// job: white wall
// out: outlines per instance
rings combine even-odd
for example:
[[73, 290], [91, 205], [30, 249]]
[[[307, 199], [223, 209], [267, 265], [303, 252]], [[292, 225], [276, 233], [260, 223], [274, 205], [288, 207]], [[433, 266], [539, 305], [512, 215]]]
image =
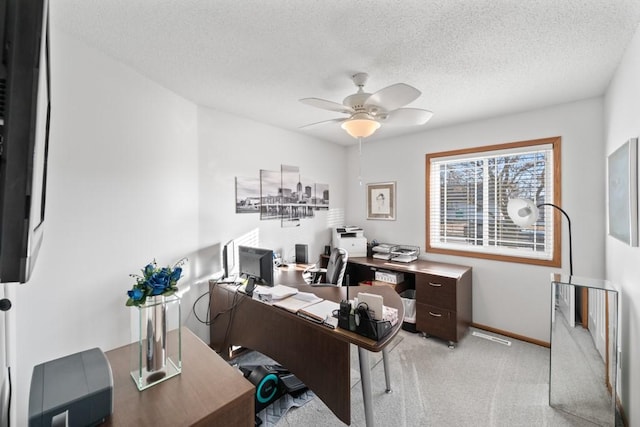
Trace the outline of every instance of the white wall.
[[[220, 260], [220, 249], [227, 241], [257, 231], [260, 246], [273, 249], [281, 253], [285, 260], [294, 260], [294, 247], [296, 243], [309, 244], [309, 261], [317, 260], [325, 245], [330, 243], [330, 227], [343, 224], [346, 193], [344, 186], [346, 179], [346, 147], [311, 138], [215, 110], [200, 107], [198, 117], [199, 128], [200, 220], [199, 247], [202, 259], [215, 262]], [[316, 211], [315, 217], [301, 220], [299, 227], [283, 228], [278, 220], [260, 221], [258, 213], [235, 214], [235, 177], [252, 177], [259, 178], [261, 169], [279, 172], [281, 165], [298, 166], [301, 175], [312, 181], [329, 185], [330, 211]], [[208, 341], [208, 327], [190, 321], [189, 326]], [[202, 265], [200, 270], [210, 272], [217, 269], [209, 265]], [[197, 294], [206, 292], [206, 283], [198, 286]], [[198, 304], [195, 308], [199, 314], [206, 309], [206, 305]]]
[[55, 14], [51, 13], [54, 26], [51, 33], [52, 112], [45, 230], [43, 245], [31, 280], [25, 285], [13, 285], [15, 359], [12, 363], [16, 401], [17, 425], [26, 425], [30, 379], [35, 364], [97, 346], [106, 351], [129, 342], [131, 338], [130, 317], [134, 310], [125, 306], [126, 292], [133, 283], [129, 273], [136, 273], [155, 257], [160, 264], [170, 264], [198, 247], [197, 109], [195, 105], [55, 29]]
[[[604, 230], [605, 200], [603, 157], [603, 102], [601, 97], [487, 120], [431, 130], [415, 135], [374, 142], [363, 142], [362, 155], [362, 187], [358, 183], [357, 166], [349, 171], [348, 182], [347, 222], [363, 226], [367, 238], [385, 242], [414, 245], [425, 248], [425, 157], [428, 153], [556, 136], [562, 136], [562, 206], [572, 219], [574, 259], [574, 271], [577, 276], [604, 277]], [[550, 301], [549, 274], [561, 270], [528, 265], [425, 253], [421, 257], [429, 260], [473, 266], [473, 322], [545, 342], [550, 341]], [[364, 183], [397, 181], [397, 221], [366, 220], [366, 197]], [[568, 234], [565, 221], [563, 227], [563, 271], [568, 273]], [[357, 146], [349, 150], [349, 163], [356, 166], [359, 162]]]
[[[199, 130], [200, 210], [201, 220], [200, 246], [205, 247], [213, 243], [224, 242], [259, 226], [260, 232], [260, 241], [276, 250], [281, 250], [286, 259], [294, 257], [294, 244], [299, 243], [310, 244], [310, 258], [315, 261], [325, 245], [330, 243], [329, 222], [338, 217], [343, 218], [346, 193], [344, 186], [346, 179], [346, 147], [322, 141], [222, 112], [205, 108], [199, 108]], [[259, 214], [235, 214], [235, 177], [260, 177], [260, 170], [280, 171], [281, 165], [298, 166], [301, 175], [312, 181], [329, 185], [330, 197], [330, 211], [316, 211], [315, 217], [301, 220], [299, 227], [283, 228], [278, 220], [260, 221]]]
[[[640, 426], [640, 364], [638, 357], [640, 350], [640, 247], [631, 247], [612, 237], [606, 237], [606, 277], [621, 289], [621, 306], [620, 345], [622, 353], [619, 361], [622, 373], [619, 386], [622, 401], [630, 426]], [[618, 68], [605, 97], [605, 119], [606, 155], [610, 154], [631, 138], [640, 136], [640, 64], [640, 28], [639, 28]], [[606, 169], [606, 158], [604, 155], [600, 162], [601, 168]]]
[[[126, 292], [133, 282], [129, 274], [136, 273], [154, 258], [164, 266], [188, 255], [190, 262], [180, 285], [192, 286], [182, 303], [183, 322], [208, 343], [209, 329], [197, 321], [191, 309], [198, 295], [207, 290], [205, 278], [220, 269], [220, 244], [257, 229], [261, 246], [277, 249], [291, 260], [295, 243], [308, 243], [310, 260], [315, 260], [330, 240], [329, 227], [344, 222], [346, 167], [346, 148], [212, 110], [202, 109], [58, 30], [52, 12], [51, 54], [52, 60], [52, 114], [45, 237], [37, 264], [29, 284], [9, 286], [14, 308], [11, 312], [12, 367], [15, 396], [12, 415], [17, 425], [26, 425], [30, 381], [33, 365], [96, 346], [106, 351], [131, 342], [131, 318], [135, 311], [125, 306]], [[260, 221], [258, 214], [235, 214], [235, 176], [259, 176], [260, 169], [279, 170], [281, 164], [299, 166], [302, 176], [330, 185], [330, 211], [319, 211], [314, 218], [303, 220], [297, 228], [282, 228], [279, 221]], [[197, 306], [199, 315], [206, 316], [206, 303]]]

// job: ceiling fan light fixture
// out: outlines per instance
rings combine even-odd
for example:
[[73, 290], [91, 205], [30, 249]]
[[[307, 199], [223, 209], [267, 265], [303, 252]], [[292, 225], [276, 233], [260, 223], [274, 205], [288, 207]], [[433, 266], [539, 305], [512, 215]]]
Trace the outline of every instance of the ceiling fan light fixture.
[[352, 137], [360, 140], [374, 134], [381, 126], [383, 121], [385, 125], [398, 126], [415, 126], [425, 124], [433, 115], [432, 111], [416, 108], [404, 108], [422, 94], [419, 90], [405, 83], [398, 83], [388, 86], [373, 93], [365, 92], [364, 88], [368, 75], [364, 73], [357, 73], [352, 76], [353, 83], [358, 87], [357, 92], [347, 96], [340, 105], [339, 103], [319, 98], [302, 98], [300, 102], [320, 109], [337, 112], [349, 115], [348, 118], [338, 118], [310, 124], [300, 127], [303, 128], [321, 123], [336, 122], [341, 123], [341, 127]]
[[381, 125], [379, 122], [370, 118], [368, 114], [364, 113], [354, 114], [353, 117], [343, 122], [341, 126], [348, 134], [354, 138], [365, 138], [372, 135]]

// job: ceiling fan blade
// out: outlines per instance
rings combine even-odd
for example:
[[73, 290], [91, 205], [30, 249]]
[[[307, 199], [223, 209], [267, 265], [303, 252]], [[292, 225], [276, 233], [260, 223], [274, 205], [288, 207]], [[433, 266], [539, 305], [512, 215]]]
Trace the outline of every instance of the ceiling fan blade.
[[325, 120], [323, 121], [307, 124], [299, 127], [299, 129], [301, 129], [317, 125], [328, 123], [339, 123], [344, 121], [348, 119], [344, 118], [337, 118], [335, 119]]
[[389, 112], [406, 105], [418, 98], [422, 94], [419, 90], [409, 85], [402, 83], [397, 83], [380, 90], [371, 95], [364, 103], [365, 106], [378, 106]]
[[383, 121], [384, 125], [388, 124], [394, 126], [408, 126], [425, 124], [433, 115], [431, 111], [422, 109], [410, 108], [401, 108], [390, 112]]
[[350, 107], [331, 101], [318, 98], [305, 98], [298, 101], [308, 105], [326, 110], [349, 114], [355, 111]]

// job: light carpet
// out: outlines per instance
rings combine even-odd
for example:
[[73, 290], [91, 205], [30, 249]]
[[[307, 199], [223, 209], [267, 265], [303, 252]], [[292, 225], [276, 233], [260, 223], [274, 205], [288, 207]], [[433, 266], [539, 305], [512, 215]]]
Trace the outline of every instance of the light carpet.
[[[400, 331], [399, 335], [403, 338], [389, 354], [392, 394], [386, 394], [383, 364], [378, 362], [372, 369], [373, 414], [377, 426], [586, 426], [593, 425], [583, 420], [548, 406], [549, 349], [532, 344], [492, 334], [512, 342], [509, 346], [468, 334], [460, 341], [455, 349], [449, 349], [444, 341], [423, 338], [418, 334]], [[290, 411], [279, 421], [278, 426], [344, 426], [317, 397], [302, 407]], [[361, 386], [358, 381], [351, 390], [352, 426], [365, 426], [364, 411]], [[351, 364], [358, 364], [357, 357], [352, 356]]]

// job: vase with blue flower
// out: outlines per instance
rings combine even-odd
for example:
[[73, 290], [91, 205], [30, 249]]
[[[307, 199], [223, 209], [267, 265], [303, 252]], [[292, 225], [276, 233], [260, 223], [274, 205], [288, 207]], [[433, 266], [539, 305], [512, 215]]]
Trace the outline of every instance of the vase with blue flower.
[[180, 301], [177, 284], [182, 275], [183, 267], [187, 260], [183, 259], [171, 266], [159, 267], [155, 260], [147, 265], [141, 270], [143, 275], [137, 274], [129, 275], [135, 279], [135, 285], [127, 292], [128, 298], [125, 305], [138, 309], [135, 332], [139, 344], [136, 353], [132, 358], [132, 368], [131, 375], [139, 390], [143, 390], [149, 387], [181, 373], [182, 364], [181, 355], [181, 337], [180, 324], [181, 320]]

